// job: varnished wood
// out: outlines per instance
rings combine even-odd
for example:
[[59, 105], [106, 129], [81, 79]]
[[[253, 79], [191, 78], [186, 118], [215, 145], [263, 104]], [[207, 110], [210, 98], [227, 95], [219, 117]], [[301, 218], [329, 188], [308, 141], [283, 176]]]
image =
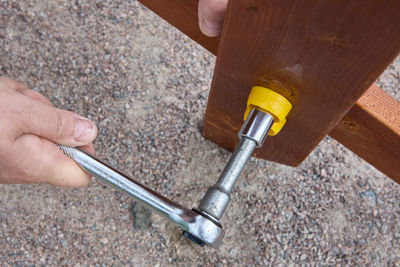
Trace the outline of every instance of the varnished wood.
[[373, 85], [367, 91], [357, 102], [341, 121], [330, 133], [331, 136], [354, 152], [362, 158], [393, 179], [400, 184], [400, 103], [395, 100], [375, 85]]
[[[400, 146], [399, 142], [400, 136], [400, 104], [385, 93], [373, 84], [334, 128], [330, 133], [331, 136], [368, 162], [396, 181], [400, 183]], [[206, 48], [213, 54], [217, 54], [217, 50], [219, 38], [207, 38], [198, 30], [197, 9], [198, 0], [177, 0], [169, 1], [167, 6], [165, 1], [144, 0], [140, 1], [177, 28]], [[220, 144], [225, 143], [225, 136], [231, 136], [232, 140], [236, 138], [234, 133], [241, 124], [236, 122], [220, 113], [218, 109], [211, 112], [216, 116], [212, 116], [205, 120], [207, 128], [214, 130], [204, 131], [208, 137]], [[224, 146], [230, 149], [234, 149], [234, 142], [229, 142]], [[214, 131], [222, 132], [223, 134], [213, 135]], [[213, 117], [218, 118], [213, 121]]]
[[347, 113], [356, 101], [395, 57], [400, 49], [400, 6], [397, 1], [272, 1], [234, 0], [229, 3], [218, 53], [216, 65], [204, 123], [203, 135], [224, 147], [232, 149], [238, 141], [236, 135], [242, 123], [247, 97], [252, 85], [264, 85], [286, 96], [293, 104], [293, 109], [283, 130], [276, 136], [269, 138], [262, 148], [256, 152], [256, 156], [296, 167]]
[[138, 0], [143, 4], [171, 24], [195, 41], [211, 52], [216, 54], [218, 47], [219, 42], [219, 38], [211, 38], [206, 36], [202, 34], [199, 28], [198, 23], [197, 12], [198, 0]]

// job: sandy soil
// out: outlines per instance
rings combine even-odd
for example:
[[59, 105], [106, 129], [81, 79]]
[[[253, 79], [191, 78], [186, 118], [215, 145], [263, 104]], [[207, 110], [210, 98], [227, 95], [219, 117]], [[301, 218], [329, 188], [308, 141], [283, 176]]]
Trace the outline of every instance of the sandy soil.
[[[126, 196], [93, 180], [87, 189], [66, 189], [43, 185], [22, 185], [0, 186], [0, 260], [4, 265], [55, 266], [67, 265], [120, 266], [126, 265], [147, 266], [180, 266], [267, 265], [276, 266], [315, 265], [394, 266], [400, 259], [400, 186], [395, 183], [328, 136], [297, 169], [265, 161], [251, 159], [234, 191], [231, 204], [222, 221], [227, 233], [224, 244], [219, 250], [199, 247], [180, 237], [178, 230], [157, 215], [139, 216], [140, 208], [132, 209], [133, 201]], [[148, 186], [189, 207], [195, 206], [207, 187], [215, 181], [231, 154], [199, 135], [216, 58], [135, 1], [88, 1], [6, 0], [0, 2], [0, 75], [11, 77], [46, 95], [57, 106], [75, 111], [94, 120], [100, 129], [95, 145], [97, 155]], [[399, 86], [400, 61], [398, 58], [381, 77], [379, 84], [399, 100], [400, 96]]]

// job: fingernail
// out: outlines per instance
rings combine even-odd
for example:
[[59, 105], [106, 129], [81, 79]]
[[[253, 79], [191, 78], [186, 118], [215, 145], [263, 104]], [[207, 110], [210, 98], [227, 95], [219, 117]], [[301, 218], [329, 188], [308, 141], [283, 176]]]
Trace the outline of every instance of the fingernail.
[[210, 37], [214, 37], [219, 35], [222, 27], [222, 23], [217, 21], [213, 21], [203, 18], [201, 20], [200, 26], [202, 33]]
[[90, 121], [86, 119], [76, 118], [75, 123], [74, 135], [73, 136], [76, 141], [80, 142], [91, 141], [91, 139], [95, 133], [95, 129], [94, 124]]

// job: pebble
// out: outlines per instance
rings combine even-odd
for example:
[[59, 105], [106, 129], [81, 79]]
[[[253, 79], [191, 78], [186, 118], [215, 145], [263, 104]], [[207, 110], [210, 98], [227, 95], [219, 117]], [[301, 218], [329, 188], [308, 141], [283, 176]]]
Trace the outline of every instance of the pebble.
[[100, 239], [100, 242], [104, 245], [108, 244], [109, 240], [110, 239], [104, 237]]
[[151, 219], [151, 212], [148, 208], [137, 202], [135, 202], [132, 206], [131, 211], [133, 218], [133, 225], [135, 229], [142, 230], [146, 229], [150, 227]]
[[376, 196], [375, 192], [374, 192], [370, 190], [368, 191], [367, 191], [360, 193], [360, 195], [368, 204], [368, 205], [372, 206], [376, 206], [377, 200], [376, 201]]
[[[87, 188], [74, 189], [54, 187], [47, 184], [0, 186], [0, 265], [60, 266], [62, 262], [69, 266], [214, 266], [258, 266], [262, 263], [272, 266], [344, 266], [395, 266], [399, 260], [400, 225], [394, 214], [399, 214], [400, 187], [328, 136], [314, 150], [301, 165], [295, 168], [252, 158], [239, 179], [222, 222], [226, 235], [221, 249], [200, 248], [183, 239], [180, 231], [160, 217], [138, 207], [131, 207], [131, 199], [94, 179]], [[0, 75], [11, 77], [44, 94], [57, 107], [74, 111], [95, 121], [100, 132], [94, 143], [97, 156], [158, 192], [188, 207], [195, 207], [208, 187], [215, 182], [231, 154], [202, 136], [201, 131], [216, 58], [207, 51], [136, 1], [41, 1], [37, 0], [19, 1], [5, 0], [0, 3]], [[385, 91], [400, 100], [399, 80], [400, 58], [377, 81]], [[343, 214], [345, 226], [335, 217]]]

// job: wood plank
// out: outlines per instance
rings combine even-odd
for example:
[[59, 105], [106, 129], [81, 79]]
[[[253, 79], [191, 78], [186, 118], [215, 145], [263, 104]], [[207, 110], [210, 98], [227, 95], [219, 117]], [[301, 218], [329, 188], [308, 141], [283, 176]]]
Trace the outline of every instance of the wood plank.
[[[344, 117], [333, 129], [329, 134], [331, 136], [388, 176], [400, 184], [400, 107], [399, 103], [385, 93], [374, 84], [370, 87]], [[217, 49], [219, 38], [200, 38], [204, 35], [198, 30], [197, 11], [197, 0], [175, 0], [170, 2], [167, 9], [163, 2], [158, 1], [140, 0], [144, 4], [177, 28], [190, 37], [198, 42], [212, 53], [217, 55]], [[230, 128], [228, 120], [226, 129]]]
[[283, 130], [276, 136], [269, 138], [263, 148], [256, 151], [256, 156], [266, 159], [294, 166], [299, 165], [315, 147], [345, 115], [363, 93], [373, 82], [400, 51], [400, 6], [397, 1], [379, 1], [373, 0], [359, 1], [276, 1], [233, 0], [229, 2], [217, 58], [216, 67], [204, 122], [203, 135], [228, 149], [233, 149], [238, 140], [236, 135], [242, 123], [247, 97], [252, 85], [264, 85], [284, 95], [292, 102], [294, 107]]
[[374, 84], [367, 91], [357, 102], [354, 106], [345, 116], [340, 122], [329, 134], [338, 141], [398, 183], [400, 183], [400, 103], [395, 100]]
[[219, 41], [219, 37], [211, 38], [206, 36], [202, 34], [199, 28], [198, 23], [197, 12], [198, 0], [170, 0], [166, 1], [154, 0], [139, 0], [141, 3], [157, 14], [185, 34], [208, 50], [215, 55], [217, 52]]

